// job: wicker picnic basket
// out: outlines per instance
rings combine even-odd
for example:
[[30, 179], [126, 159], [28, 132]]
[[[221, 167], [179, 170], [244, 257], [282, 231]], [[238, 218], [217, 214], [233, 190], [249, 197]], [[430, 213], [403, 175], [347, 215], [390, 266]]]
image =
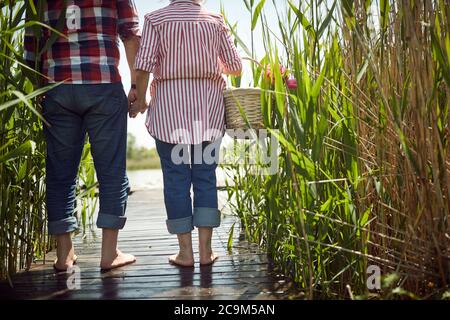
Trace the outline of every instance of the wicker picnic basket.
[[258, 130], [264, 128], [262, 116], [261, 103], [261, 89], [257, 88], [230, 88], [225, 90], [224, 94], [225, 106], [226, 125], [227, 129], [240, 129], [244, 130], [251, 129]]

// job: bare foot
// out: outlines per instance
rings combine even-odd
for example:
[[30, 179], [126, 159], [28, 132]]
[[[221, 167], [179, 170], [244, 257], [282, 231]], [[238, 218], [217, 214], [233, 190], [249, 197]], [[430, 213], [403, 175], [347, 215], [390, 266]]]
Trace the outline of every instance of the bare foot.
[[112, 257], [102, 257], [102, 259], [100, 265], [102, 271], [107, 271], [127, 265], [134, 263], [136, 259], [133, 255], [129, 254], [122, 253], [121, 251], [117, 249], [116, 251], [116, 255]]
[[200, 264], [201, 266], [205, 266], [212, 265], [219, 257], [212, 251], [210, 251], [210, 254], [206, 255], [204, 255], [200, 254]]
[[194, 257], [192, 247], [192, 232], [182, 234], [177, 234], [179, 245], [179, 253], [175, 255], [169, 256], [169, 263], [183, 267], [194, 267]]
[[72, 242], [71, 235], [69, 232], [64, 234], [60, 234], [56, 236], [57, 249], [56, 251], [57, 257], [53, 265], [54, 269], [58, 272], [65, 272], [75, 264], [77, 257], [74, 252], [74, 248]]
[[54, 269], [58, 272], [65, 272], [76, 264], [77, 260], [78, 257], [72, 252], [67, 256], [67, 258], [63, 260], [61, 259], [55, 259], [53, 266]]
[[199, 232], [199, 246], [200, 260], [200, 264], [201, 266], [205, 266], [212, 265], [218, 258], [218, 256], [213, 252], [211, 244], [213, 229], [209, 227], [200, 227], [198, 228]]
[[179, 266], [186, 267], [193, 267], [194, 265], [194, 260], [193, 256], [186, 256], [181, 253], [175, 255], [173, 255], [169, 257], [169, 263]]

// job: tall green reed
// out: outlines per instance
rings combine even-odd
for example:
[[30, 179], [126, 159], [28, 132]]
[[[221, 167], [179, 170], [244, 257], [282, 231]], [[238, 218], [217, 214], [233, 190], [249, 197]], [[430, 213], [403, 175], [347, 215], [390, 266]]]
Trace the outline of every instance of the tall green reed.
[[22, 48], [23, 40], [24, 17], [26, 6], [25, 2], [8, 1], [0, 4], [0, 53], [1, 57], [0, 82], [1, 89], [0, 104], [0, 214], [0, 279], [12, 274], [18, 269], [29, 267], [34, 256], [44, 256], [46, 251], [49, 247], [49, 242], [45, 232], [45, 212], [43, 204], [45, 200], [44, 183], [44, 149], [43, 136], [40, 124], [38, 108], [35, 98], [41, 92], [34, 92], [33, 85], [26, 75], [32, 72], [25, 67]]
[[[18, 270], [29, 268], [36, 257], [45, 259], [45, 254], [51, 247], [52, 243], [46, 232], [45, 187], [45, 144], [42, 128], [46, 119], [42, 118], [39, 97], [54, 86], [40, 87], [42, 76], [36, 70], [27, 66], [23, 57], [24, 28], [30, 28], [38, 40], [45, 25], [41, 24], [43, 1], [37, 1], [36, 7], [32, 1], [1, 1], [0, 4], [0, 152], [0, 279], [8, 278]], [[96, 205], [95, 191], [96, 183], [88, 145], [83, 154], [82, 165], [80, 169], [80, 181], [79, 204], [80, 218], [83, 228], [87, 228]], [[46, 43], [41, 43], [39, 47], [46, 48], [61, 35], [54, 29], [52, 35]], [[39, 66], [39, 55], [36, 56], [36, 66]]]
[[[257, 57], [262, 65], [254, 65], [254, 84], [266, 90], [262, 100], [264, 123], [279, 140], [281, 146], [280, 169], [276, 176], [256, 176], [248, 175], [249, 167], [227, 166], [232, 180], [228, 189], [231, 205], [240, 217], [244, 231], [249, 239], [264, 245], [280, 270], [291, 277], [305, 292], [308, 298], [323, 297], [355, 297], [354, 292], [363, 297], [398, 297], [406, 292], [397, 289], [397, 295], [391, 295], [392, 285], [371, 292], [366, 285], [368, 265], [380, 266], [384, 275], [397, 273], [393, 287], [403, 287], [423, 296], [436, 293], [447, 285], [449, 274], [447, 260], [449, 196], [448, 95], [449, 85], [447, 77], [450, 49], [448, 30], [449, 11], [444, 2], [414, 1], [412, 7], [404, 3], [361, 1], [311, 1], [286, 2], [271, 1], [279, 20], [279, 32], [269, 29], [264, 9], [265, 1], [246, 3], [254, 25], [256, 18], [262, 26], [265, 55]], [[284, 64], [299, 81], [296, 90], [287, 90], [279, 66]], [[256, 56], [245, 45], [241, 45], [248, 56]], [[244, 43], [232, 26], [237, 44]], [[269, 67], [275, 79], [265, 76]]]

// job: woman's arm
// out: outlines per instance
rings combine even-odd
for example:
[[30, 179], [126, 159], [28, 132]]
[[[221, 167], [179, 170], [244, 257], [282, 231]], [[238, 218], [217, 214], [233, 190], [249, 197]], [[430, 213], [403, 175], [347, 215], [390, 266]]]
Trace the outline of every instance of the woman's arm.
[[219, 61], [221, 68], [222, 71], [221, 72], [226, 75], [236, 76], [240, 76], [242, 73], [242, 67], [238, 70], [231, 70], [226, 67], [221, 61]]
[[130, 109], [130, 118], [134, 118], [140, 113], [144, 113], [148, 109], [148, 105], [146, 95], [149, 82], [149, 77], [150, 73], [146, 71], [140, 70], [136, 70], [136, 83], [137, 99]]
[[239, 55], [231, 37], [231, 31], [225, 22], [223, 16], [220, 22], [222, 30], [220, 36], [220, 47], [219, 58], [221, 66], [222, 73], [230, 75], [239, 76], [242, 72], [242, 61]]
[[156, 65], [159, 54], [160, 47], [159, 42], [159, 36], [152, 24], [150, 19], [150, 15], [146, 15], [139, 50], [136, 56], [134, 68], [135, 70], [136, 78], [137, 100], [131, 107], [130, 112], [130, 117], [135, 118], [139, 112], [143, 113], [147, 110], [148, 106], [146, 99], [146, 95], [149, 82], [149, 77]]

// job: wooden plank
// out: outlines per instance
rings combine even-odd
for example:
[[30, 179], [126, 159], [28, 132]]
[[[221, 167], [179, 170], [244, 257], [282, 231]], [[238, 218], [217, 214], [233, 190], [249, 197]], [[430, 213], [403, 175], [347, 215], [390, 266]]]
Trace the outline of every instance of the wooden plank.
[[[233, 250], [231, 255], [227, 250], [228, 232], [237, 218], [233, 216], [222, 216], [222, 226], [214, 231], [213, 238], [213, 249], [220, 255], [220, 259], [212, 266], [189, 269], [176, 267], [168, 264], [167, 257], [178, 250], [177, 237], [168, 234], [166, 226], [166, 217], [161, 190], [146, 190], [133, 193], [129, 200], [127, 211], [128, 220], [125, 228], [120, 232], [119, 245], [122, 250], [133, 254], [138, 258], [135, 264], [105, 273], [101, 273], [98, 266], [101, 247], [101, 231], [94, 229], [84, 235], [78, 234], [74, 239], [74, 245], [79, 258], [77, 266], [81, 269], [80, 279], [81, 289], [73, 291], [67, 289], [68, 274], [55, 274], [50, 263], [55, 257], [55, 252], [50, 252], [45, 263], [39, 261], [27, 272], [22, 272], [13, 277], [14, 288], [10, 288], [7, 282], [0, 283], [0, 299], [219, 299], [284, 299], [293, 291], [292, 285], [281, 276], [273, 273], [268, 256], [256, 246], [240, 239], [239, 228], [237, 223], [233, 239]], [[194, 231], [193, 242], [195, 257], [198, 261], [198, 234]]]
[[[169, 276], [160, 278], [156, 276], [137, 277], [97, 278], [88, 279], [82, 278], [80, 282], [81, 289], [86, 290], [93, 290], [99, 286], [103, 287], [120, 286], [127, 289], [140, 288], [153, 288], [162, 289], [172, 287], [182, 287], [186, 286], [205, 287], [210, 287], [220, 285], [251, 285], [255, 286], [262, 285], [266, 288], [271, 288], [284, 286], [287, 282], [281, 279], [277, 281], [261, 273], [252, 278], [247, 277], [229, 276], [211, 276], [201, 275]], [[67, 288], [67, 277], [60, 277], [57, 279], [47, 281], [33, 282], [17, 285], [10, 290], [17, 293], [22, 292], [29, 292], [33, 294], [40, 292], [50, 292]]]

